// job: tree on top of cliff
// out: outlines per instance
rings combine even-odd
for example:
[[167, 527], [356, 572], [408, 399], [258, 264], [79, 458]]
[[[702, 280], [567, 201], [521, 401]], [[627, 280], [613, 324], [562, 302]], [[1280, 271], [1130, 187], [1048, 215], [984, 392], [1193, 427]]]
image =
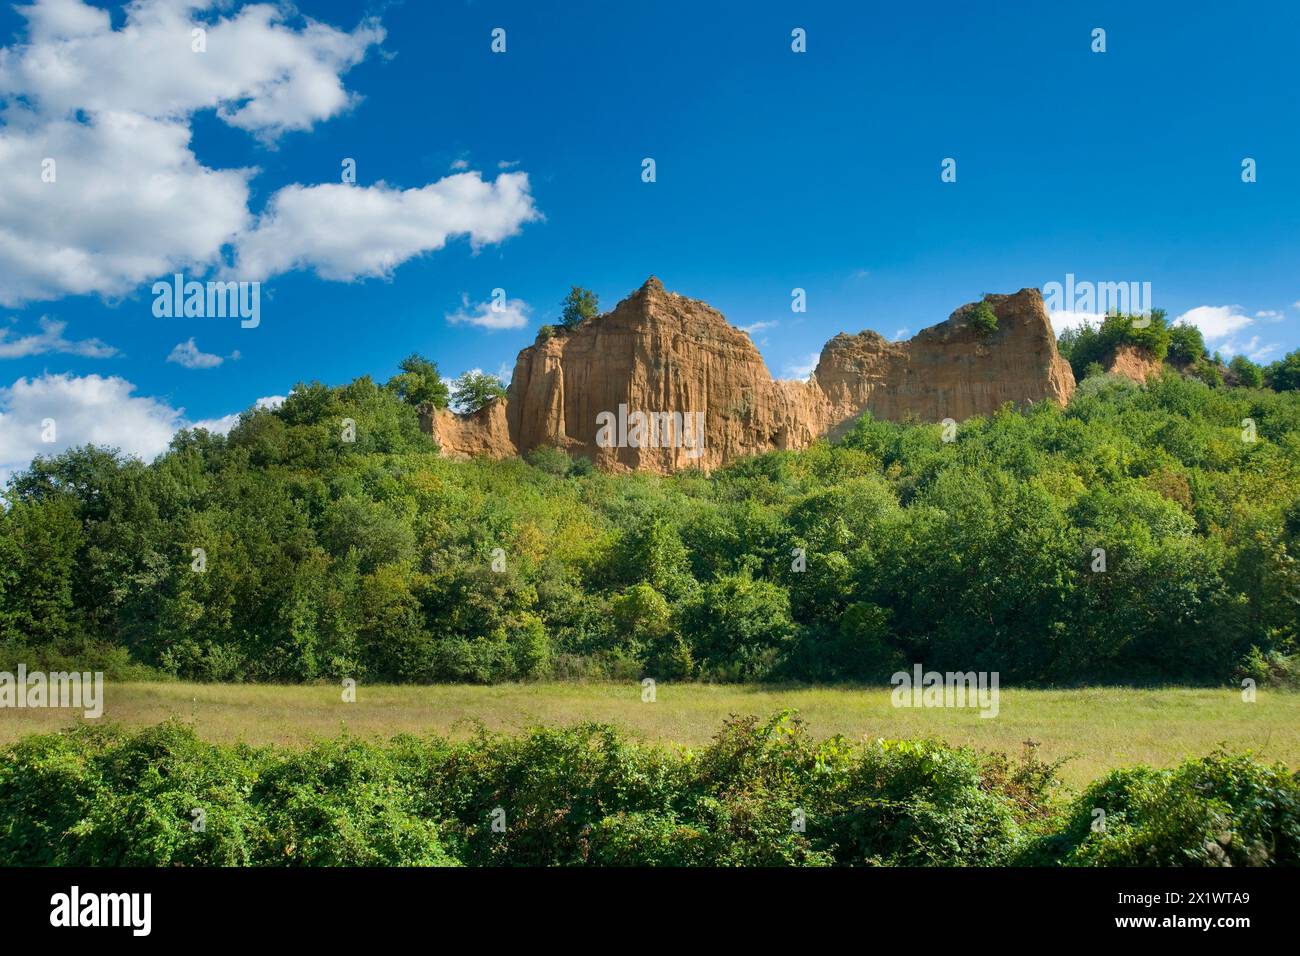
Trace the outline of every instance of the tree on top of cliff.
[[1071, 365], [1077, 378], [1085, 378], [1085, 370], [1094, 363], [1106, 366], [1120, 345], [1130, 345], [1141, 349], [1157, 362], [1163, 362], [1169, 352], [1172, 336], [1164, 310], [1154, 309], [1149, 315], [1111, 314], [1106, 316], [1099, 327], [1086, 323], [1078, 328], [1066, 330], [1058, 339], [1058, 349]]
[[572, 328], [584, 321], [595, 316], [598, 312], [598, 296], [593, 291], [574, 285], [562, 303], [563, 309], [561, 320], [562, 325], [566, 328]]
[[969, 320], [972, 327], [978, 335], [985, 336], [990, 335], [997, 331], [998, 325], [997, 317], [992, 308], [986, 301], [981, 301], [974, 306], [970, 314]]
[[446, 408], [449, 401], [449, 390], [442, 378], [435, 363], [414, 352], [399, 364], [400, 373], [389, 380], [385, 387], [395, 392], [406, 404], [418, 406], [422, 404], [429, 403], [438, 408]]
[[451, 401], [459, 411], [466, 414], [476, 412], [494, 400], [506, 394], [505, 386], [497, 376], [477, 371], [466, 371], [454, 382], [451, 392]]

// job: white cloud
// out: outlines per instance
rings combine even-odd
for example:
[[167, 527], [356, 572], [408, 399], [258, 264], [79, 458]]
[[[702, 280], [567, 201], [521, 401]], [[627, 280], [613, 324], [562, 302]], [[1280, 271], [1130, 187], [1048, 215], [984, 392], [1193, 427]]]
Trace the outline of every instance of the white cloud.
[[737, 327], [742, 331], [748, 334], [752, 337], [754, 333], [778, 326], [780, 321], [774, 320], [760, 321]]
[[1208, 343], [1222, 340], [1253, 324], [1253, 319], [1246, 315], [1240, 306], [1199, 306], [1180, 315], [1176, 320], [1176, 324], [1192, 325], [1198, 328]]
[[[45, 116], [61, 116], [80, 110], [95, 114], [122, 112], [163, 119], [183, 120], [198, 110], [214, 109], [225, 123], [270, 139], [288, 130], [305, 130], [348, 109], [355, 98], [343, 88], [340, 76], [363, 59], [369, 48], [384, 41], [384, 30], [371, 18], [349, 33], [304, 17], [301, 28], [290, 27], [291, 11], [271, 4], [249, 4], [227, 16], [215, 12], [227, 4], [194, 0], [139, 0], [126, 6], [124, 29], [112, 30], [109, 13], [73, 0], [40, 0], [17, 10], [28, 20], [27, 43], [10, 48], [0, 63], [0, 94], [25, 96]], [[206, 32], [206, 51], [194, 52], [190, 30], [201, 25]]]
[[[166, 450], [177, 429], [202, 427], [224, 434], [238, 422], [239, 414], [190, 423], [183, 411], [157, 398], [135, 395], [136, 385], [118, 376], [47, 374], [35, 378], [21, 378], [8, 387], [0, 387], [0, 486], [16, 471], [26, 469], [36, 455], [56, 455], [69, 448], [90, 443], [119, 448], [122, 452], [149, 461]], [[257, 399], [256, 407], [275, 408], [284, 401], [283, 395]], [[53, 421], [53, 442], [43, 441], [47, 418]]]
[[475, 248], [514, 236], [523, 224], [541, 217], [531, 198], [527, 173], [502, 174], [488, 183], [476, 172], [454, 174], [421, 188], [399, 190], [382, 184], [366, 187], [332, 184], [287, 187], [276, 192], [253, 229], [236, 239], [237, 260], [232, 272], [240, 278], [256, 280], [295, 269], [312, 267], [322, 278], [347, 281], [365, 277], [385, 277], [407, 259], [442, 248], [450, 237], [466, 235]]
[[165, 360], [189, 369], [200, 369], [213, 368], [221, 365], [225, 359], [221, 356], [211, 353], [204, 353], [196, 346], [194, 336], [185, 342], [177, 344]]
[[[178, 0], [137, 0], [126, 7], [123, 27], [114, 31], [108, 12], [75, 0], [38, 0], [17, 10], [28, 21], [25, 40], [0, 49], [0, 301], [5, 307], [81, 294], [126, 295], [146, 282], [176, 271], [203, 272], [220, 266], [232, 248], [245, 268], [261, 277], [298, 267], [315, 268], [322, 277], [344, 279], [385, 274], [414, 255], [443, 247], [448, 238], [465, 234], [476, 246], [512, 236], [523, 223], [538, 217], [523, 172], [485, 183], [475, 174], [452, 176], [420, 189], [291, 186], [273, 193], [259, 218], [248, 209], [253, 169], [214, 169], [202, 164], [191, 149], [191, 118], [202, 110], [269, 143], [287, 132], [306, 130], [353, 107], [358, 98], [343, 87], [341, 76], [384, 40], [384, 30], [370, 18], [349, 32], [296, 15], [290, 7], [256, 4], [232, 10], [227, 3]], [[206, 31], [206, 52], [191, 50], [191, 29], [200, 23]]]
[[1068, 330], [1078, 329], [1085, 325], [1099, 325], [1105, 317], [1098, 313], [1059, 310], [1051, 312], [1050, 317], [1054, 332], [1058, 336]]
[[1255, 313], [1256, 318], [1259, 318], [1272, 321], [1276, 321], [1281, 320], [1284, 316], [1282, 312], [1274, 310], [1260, 310]]
[[521, 299], [508, 299], [494, 310], [494, 302], [481, 302], [471, 306], [467, 295], [462, 295], [462, 306], [457, 312], [446, 314], [445, 319], [452, 324], [468, 324], [491, 330], [517, 329], [527, 327], [531, 307]]
[[[90, 443], [113, 446], [148, 461], [165, 449], [176, 429], [182, 425], [182, 412], [157, 399], [133, 395], [135, 385], [119, 377], [56, 375], [47, 374], [32, 379], [20, 378], [11, 387], [0, 387], [0, 481], [6, 480], [13, 471], [27, 468], [35, 455], [54, 455], [70, 447]], [[53, 442], [42, 441], [47, 418], [53, 422]]]
[[[193, 429], [202, 428], [214, 434], [227, 434], [239, 421], [242, 412], [235, 412], [218, 418], [198, 420], [187, 426]], [[273, 409], [280, 407], [285, 400], [285, 396], [276, 396], [261, 397], [254, 402], [254, 407], [258, 408]]]
[[1243, 355], [1255, 362], [1260, 363], [1265, 361], [1279, 351], [1279, 345], [1275, 343], [1262, 344], [1259, 336], [1253, 336], [1246, 341], [1230, 340], [1225, 341], [1215, 347], [1212, 351], [1218, 351], [1228, 358], [1238, 355]]
[[[189, 148], [190, 129], [183, 123], [117, 112], [97, 115], [84, 123], [61, 119], [35, 124], [10, 124], [0, 129], [0, 304], [13, 307], [28, 301], [91, 293], [124, 295], [143, 282], [183, 268], [202, 269], [218, 261], [222, 245], [247, 225], [248, 170], [211, 170], [200, 165]], [[39, 174], [44, 157], [54, 160], [55, 182], [43, 182]]]
[[787, 363], [784, 369], [784, 378], [791, 379], [806, 380], [811, 376], [817, 365], [820, 357], [819, 353], [810, 353], [801, 361]]
[[[1244, 339], [1238, 335], [1256, 324], [1256, 320], [1246, 315], [1240, 305], [1224, 306], [1199, 306], [1184, 313], [1178, 317], [1175, 324], [1193, 325], [1201, 331], [1211, 352], [1220, 352], [1226, 357], [1244, 355], [1256, 362], [1263, 362], [1279, 351], [1280, 346], [1276, 343], [1264, 343], [1257, 334]], [[1278, 312], [1262, 311], [1256, 315], [1270, 322], [1283, 318]]]
[[40, 333], [13, 338], [9, 329], [0, 329], [0, 358], [18, 358], [53, 353], [69, 354], [89, 358], [107, 358], [117, 354], [117, 349], [96, 338], [74, 341], [64, 338], [66, 323], [43, 317], [39, 321]]
[[904, 327], [897, 330], [894, 334], [892, 340], [896, 342], [904, 340], [911, 334], [911, 329], [908, 327]]

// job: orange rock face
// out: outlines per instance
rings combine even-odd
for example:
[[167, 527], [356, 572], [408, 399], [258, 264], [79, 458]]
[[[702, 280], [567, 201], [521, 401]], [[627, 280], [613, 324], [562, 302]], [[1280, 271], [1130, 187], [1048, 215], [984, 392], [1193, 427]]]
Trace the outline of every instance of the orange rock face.
[[1129, 344], [1124, 344], [1116, 348], [1106, 363], [1105, 369], [1107, 373], [1125, 376], [1141, 384], [1153, 375], [1158, 374], [1163, 364], [1142, 348]]
[[866, 410], [883, 419], [933, 421], [991, 413], [1002, 405], [1051, 399], [1064, 404], [1075, 389], [1069, 365], [1058, 356], [1048, 315], [1037, 289], [986, 298], [999, 320], [996, 331], [983, 336], [968, 324], [969, 305], [905, 343], [890, 343], [874, 332], [835, 336], [824, 348], [813, 376], [807, 382], [774, 381], [752, 341], [707, 304], [668, 292], [654, 277], [611, 311], [521, 350], [507, 395], [468, 417], [441, 410], [423, 420], [446, 455], [504, 457], [551, 445], [591, 459], [604, 470], [643, 470], [666, 473], [690, 467], [709, 470], [739, 458], [772, 450], [803, 448], [822, 436], [836, 437]]

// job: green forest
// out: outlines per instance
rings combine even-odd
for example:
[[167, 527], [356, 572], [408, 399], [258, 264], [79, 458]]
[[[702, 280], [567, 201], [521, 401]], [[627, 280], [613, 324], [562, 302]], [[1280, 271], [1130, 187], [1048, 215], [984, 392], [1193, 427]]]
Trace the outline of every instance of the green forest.
[[226, 438], [200, 430], [177, 433], [168, 452], [148, 465], [105, 448], [83, 447], [37, 461], [10, 480], [0, 521], [0, 667], [94, 667], [114, 678], [165, 676], [214, 681], [488, 682], [550, 678], [742, 681], [877, 681], [916, 662], [942, 670], [989, 670], [1022, 684], [1295, 681], [1300, 602], [1300, 397], [1281, 362], [1261, 387], [1225, 384], [1170, 368], [1144, 386], [1092, 370], [1067, 408], [1045, 403], [962, 422], [950, 442], [939, 425], [860, 420], [840, 442], [746, 459], [712, 473], [607, 475], [552, 448], [518, 460], [445, 461], [419, 425], [420, 403], [447, 404], [448, 393], [432, 364], [413, 356], [392, 381], [297, 385], [281, 408], [248, 410]]

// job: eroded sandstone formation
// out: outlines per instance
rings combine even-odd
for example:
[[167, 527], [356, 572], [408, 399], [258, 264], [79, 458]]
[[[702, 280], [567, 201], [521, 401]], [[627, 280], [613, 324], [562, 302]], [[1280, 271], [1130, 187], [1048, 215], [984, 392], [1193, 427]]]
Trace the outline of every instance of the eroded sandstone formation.
[[[872, 331], [838, 335], [825, 345], [813, 376], [806, 382], [773, 380], [752, 340], [705, 303], [669, 292], [653, 277], [610, 312], [539, 340], [519, 353], [507, 396], [466, 417], [444, 410], [424, 415], [424, 423], [446, 455], [506, 457], [549, 445], [589, 458], [604, 470], [639, 469], [665, 473], [692, 466], [710, 470], [745, 455], [805, 447], [821, 436], [836, 437], [866, 410], [882, 419], [932, 421], [991, 413], [1004, 404], [1069, 399], [1075, 383], [1068, 364], [1058, 355], [1050, 321], [1038, 290], [986, 297], [998, 320], [996, 332], [982, 334], [970, 325], [971, 303], [906, 342], [891, 343]], [[702, 422], [702, 448], [691, 423]]]
[[1159, 374], [1163, 366], [1162, 362], [1142, 347], [1130, 344], [1122, 344], [1111, 353], [1103, 364], [1107, 373], [1123, 376], [1143, 385], [1148, 379]]

